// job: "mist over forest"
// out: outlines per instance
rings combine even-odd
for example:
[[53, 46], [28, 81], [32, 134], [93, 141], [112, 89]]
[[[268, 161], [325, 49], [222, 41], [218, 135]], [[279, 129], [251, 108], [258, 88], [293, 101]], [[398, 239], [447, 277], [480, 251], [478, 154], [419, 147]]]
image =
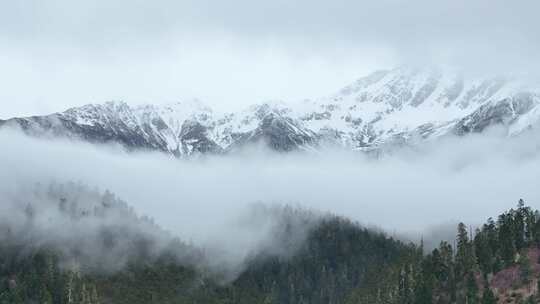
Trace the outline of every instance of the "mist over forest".
[[43, 1], [0, 1], [0, 268], [0, 304], [539, 304], [540, 300], [540, 36], [539, 0], [479, 0], [275, 1], [143, 0]]
[[[161, 277], [164, 283], [189, 284], [187, 299], [196, 296], [217, 299], [213, 292], [246, 292], [246, 281], [268, 267], [291, 263], [292, 268], [282, 274], [290, 279], [296, 263], [306, 263], [314, 250], [327, 242], [314, 239], [317, 235], [340, 239], [356, 229], [366, 229], [368, 239], [351, 244], [340, 241], [328, 249], [330, 264], [337, 252], [348, 252], [348, 246], [367, 246], [375, 237], [390, 243], [378, 249], [387, 254], [388, 246], [404, 252], [396, 255], [381, 276], [368, 275], [365, 280], [377, 280], [392, 290], [395, 270], [410, 262], [405, 256], [444, 249], [445, 244], [456, 244], [456, 224], [463, 221], [475, 240], [484, 233], [486, 219], [515, 206], [518, 198], [523, 198], [534, 207], [540, 195], [535, 172], [540, 169], [539, 147], [533, 140], [537, 135], [534, 130], [510, 139], [495, 129], [480, 135], [442, 138], [419, 145], [389, 147], [380, 153], [351, 152], [340, 149], [281, 153], [256, 145], [228, 154], [199, 156], [180, 159], [156, 152], [128, 152], [122, 146], [90, 144], [75, 140], [31, 137], [15, 130], [0, 132], [0, 142], [10, 142], [0, 152], [0, 196], [0, 237], [6, 252], [17, 253], [18, 258], [5, 260], [4, 265], [18, 265], [22, 259], [33, 259], [56, 252], [53, 265], [69, 275], [55, 280], [76, 280], [71, 290], [92, 303], [99, 298], [114, 298], [125, 294], [121, 289], [100, 287], [100, 278], [123, 278], [128, 274], [139, 275], [140, 267], [167, 267], [187, 276], [182, 282]], [[347, 297], [370, 299], [372, 290], [361, 289]], [[334, 296], [339, 298], [353, 290], [350, 282]], [[52, 298], [62, 298], [57, 289], [50, 289]], [[323, 280], [324, 291], [332, 285]], [[30, 280], [12, 276], [10, 280]], [[503, 264], [488, 264], [489, 269]], [[308, 278], [299, 276], [300, 283]], [[372, 270], [357, 270], [367, 274]], [[118, 284], [129, 284], [122, 279]], [[237, 300], [251, 298], [245, 295]], [[383, 262], [373, 262], [374, 267]], [[441, 290], [440, 297], [447, 297]]]
[[[364, 154], [338, 150], [328, 150], [318, 153], [298, 152], [283, 154], [257, 147], [243, 154], [201, 157], [197, 159], [179, 160], [157, 153], [126, 153], [118, 146], [97, 146], [75, 141], [55, 140], [52, 146], [49, 141], [25, 136], [15, 132], [0, 132], [2, 141], [11, 143], [0, 151], [3, 170], [0, 174], [2, 192], [9, 193], [31, 183], [68, 182], [80, 182], [91, 188], [96, 187], [102, 191], [109, 190], [130, 204], [138, 213], [152, 217], [163, 227], [187, 239], [204, 241], [223, 231], [223, 226], [235, 220], [253, 203], [301, 205], [306, 208], [346, 215], [367, 225], [376, 224], [387, 231], [400, 230], [421, 231], [449, 220], [463, 220], [472, 224], [481, 222], [487, 216], [486, 209], [496, 213], [509, 207], [508, 203], [522, 197], [531, 202], [538, 201], [540, 194], [536, 186], [536, 169], [540, 166], [538, 148], [534, 140], [536, 133], [532, 132], [520, 137], [506, 139], [495, 131], [488, 135], [473, 135], [463, 138], [447, 138], [412, 147], [397, 148], [376, 157]], [[418, 216], [425, 217], [423, 221], [417, 221]]]
[[[267, 205], [287, 205], [347, 216], [367, 226], [375, 226], [387, 232], [418, 241], [423, 236], [429, 239], [430, 230], [460, 221], [476, 226], [489, 216], [505, 210], [520, 197], [534, 204], [540, 197], [536, 177], [540, 164], [538, 146], [534, 141], [535, 131], [516, 138], [507, 139], [494, 131], [486, 135], [473, 135], [463, 138], [445, 138], [418, 146], [396, 148], [378, 156], [339, 150], [329, 150], [318, 153], [297, 152], [288, 154], [281, 154], [259, 147], [254, 147], [242, 154], [200, 157], [196, 159], [180, 160], [157, 153], [127, 153], [119, 146], [96, 146], [81, 142], [56, 139], [53, 145], [47, 140], [24, 136], [16, 131], [0, 133], [1, 141], [11, 143], [0, 151], [1, 171], [0, 189], [4, 197], [12, 198], [16, 205], [22, 205], [35, 184], [78, 183], [96, 191], [110, 191], [123, 200], [138, 214], [152, 218], [160, 226], [175, 236], [198, 245], [224, 246], [242, 256], [266, 237], [267, 229], [273, 225], [269, 219], [253, 220], [252, 207], [260, 203]], [[445, 237], [452, 237], [454, 233], [451, 229]]]

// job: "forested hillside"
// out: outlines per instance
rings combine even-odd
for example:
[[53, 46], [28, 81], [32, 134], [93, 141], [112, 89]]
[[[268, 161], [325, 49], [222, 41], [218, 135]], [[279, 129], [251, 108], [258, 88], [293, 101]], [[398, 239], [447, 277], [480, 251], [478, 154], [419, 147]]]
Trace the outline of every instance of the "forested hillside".
[[[524, 201], [520, 200], [516, 209], [512, 209], [498, 216], [496, 220], [490, 218], [481, 227], [473, 229], [460, 222], [457, 228], [457, 236], [453, 245], [443, 240], [438, 247], [418, 260], [414, 260], [400, 269], [398, 279], [394, 286], [397, 290], [396, 297], [388, 300], [387, 281], [380, 281], [376, 288], [382, 291], [383, 296], [364, 301], [354, 301], [350, 303], [393, 303], [408, 304], [449, 303], [484, 304], [507, 303], [540, 303], [540, 248], [540, 213], [524, 205]], [[360, 300], [364, 295], [359, 292]]]
[[516, 209], [512, 209], [498, 216], [496, 220], [489, 218], [485, 224], [473, 231], [468, 230], [466, 225], [462, 223], [458, 225], [456, 244], [455, 248], [446, 242], [441, 242], [440, 246], [425, 257], [418, 267], [411, 266], [411, 272], [403, 271], [400, 280], [400, 290], [404, 290], [406, 295], [410, 291], [402, 286], [417, 286], [413, 292], [414, 297], [406, 296], [402, 303], [481, 303], [485, 304], [498, 303], [540, 303], [539, 286], [540, 267], [539, 262], [540, 230], [540, 215], [538, 211], [524, 205], [524, 201], [520, 200]]
[[[227, 274], [209, 266], [209, 257], [204, 249], [182, 243], [146, 219], [139, 217], [124, 203], [108, 193], [82, 196], [87, 190], [80, 190], [74, 195], [63, 186], [54, 186], [34, 196], [37, 201], [21, 204], [12, 216], [13, 222], [2, 216], [0, 252], [0, 303], [75, 303], [79, 304], [114, 303], [283, 303], [288, 304], [347, 303], [389, 303], [402, 304], [445, 303], [538, 303], [540, 215], [520, 201], [519, 206], [473, 230], [464, 224], [459, 224], [455, 245], [445, 242], [428, 254], [424, 254], [423, 246], [402, 242], [377, 231], [370, 230], [339, 216], [329, 215], [320, 216], [307, 211], [287, 207], [280, 209], [280, 223], [274, 239], [289, 253], [276, 255], [270, 248], [252, 254], [245, 260], [239, 273]], [[34, 228], [46, 221], [62, 221], [66, 229], [87, 229], [81, 239], [48, 239]], [[305, 238], [299, 240], [292, 231], [300, 228], [299, 223], [308, 227]]]

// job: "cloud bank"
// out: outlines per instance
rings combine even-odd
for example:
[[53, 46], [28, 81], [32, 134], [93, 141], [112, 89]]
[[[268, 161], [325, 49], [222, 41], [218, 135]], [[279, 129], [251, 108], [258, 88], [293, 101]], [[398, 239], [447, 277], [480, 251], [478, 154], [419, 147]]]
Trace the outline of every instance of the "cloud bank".
[[[509, 139], [497, 135], [450, 138], [409, 149], [405, 148], [376, 160], [357, 154], [340, 151], [325, 151], [319, 154], [276, 154], [269, 152], [210, 157], [194, 160], [178, 160], [159, 154], [126, 154], [118, 147], [99, 147], [87, 144], [62, 141], [51, 142], [4, 131], [0, 135], [0, 142], [6, 143], [0, 151], [0, 183], [4, 193], [24, 185], [34, 183], [79, 181], [90, 186], [110, 190], [129, 203], [138, 213], [153, 217], [158, 224], [186, 240], [202, 243], [220, 240], [229, 234], [227, 229], [234, 229], [239, 215], [256, 202], [299, 205], [313, 209], [345, 215], [368, 225], [376, 225], [389, 231], [421, 231], [431, 226], [454, 220], [460, 220], [473, 224], [512, 206], [521, 197], [534, 206], [540, 200], [540, 191], [537, 186], [540, 169], [540, 155], [535, 133]], [[246, 239], [237, 230], [238, 243]]]
[[[479, 73], [505, 73], [512, 72], [534, 74], [540, 63], [540, 25], [536, 13], [540, 8], [537, 0], [510, 2], [504, 0], [456, 1], [403, 0], [361, 1], [348, 0], [328, 1], [258, 1], [236, 0], [221, 2], [205, 0], [113, 1], [98, 0], [86, 3], [66, 0], [42, 1], [32, 0], [23, 2], [3, 1], [0, 5], [0, 67], [0, 79], [5, 85], [0, 94], [3, 107], [2, 118], [18, 115], [44, 114], [77, 105], [114, 99], [123, 99], [133, 103], [149, 102], [158, 103], [194, 97], [206, 100], [214, 106], [239, 107], [269, 99], [301, 99], [330, 94], [361, 76], [381, 68], [390, 68], [402, 64], [443, 64], [467, 68]], [[526, 75], [535, 78], [539, 75]]]

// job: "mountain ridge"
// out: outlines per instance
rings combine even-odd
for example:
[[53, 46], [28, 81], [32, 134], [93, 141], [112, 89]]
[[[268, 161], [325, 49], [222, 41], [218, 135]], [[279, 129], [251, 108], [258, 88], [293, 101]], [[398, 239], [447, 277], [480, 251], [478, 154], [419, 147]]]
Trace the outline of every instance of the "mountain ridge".
[[28, 134], [60, 136], [100, 143], [118, 143], [131, 150], [139, 149], [154, 150], [168, 153], [178, 157], [212, 153], [225, 153], [236, 150], [247, 144], [262, 142], [273, 150], [286, 152], [298, 149], [312, 151], [325, 146], [335, 146], [353, 150], [368, 151], [390, 145], [433, 139], [445, 135], [463, 135], [473, 132], [481, 132], [494, 125], [502, 125], [509, 136], [516, 135], [536, 125], [540, 120], [540, 89], [527, 87], [515, 78], [497, 76], [474, 79], [467, 78], [457, 71], [434, 68], [421, 69], [401, 67], [393, 70], [381, 70], [359, 79], [330, 96], [296, 103], [270, 102], [253, 105], [240, 112], [218, 112], [196, 100], [181, 102], [160, 106], [151, 105], [131, 106], [122, 101], [112, 101], [101, 104], [91, 104], [48, 115], [8, 119], [0, 122], [0, 126], [10, 125], [20, 128]]

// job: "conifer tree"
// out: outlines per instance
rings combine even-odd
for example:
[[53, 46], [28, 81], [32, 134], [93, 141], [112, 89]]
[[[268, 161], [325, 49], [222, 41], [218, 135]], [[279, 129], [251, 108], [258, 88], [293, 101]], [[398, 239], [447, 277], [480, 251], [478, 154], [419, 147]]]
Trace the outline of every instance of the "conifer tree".
[[484, 290], [481, 303], [484, 304], [497, 304], [497, 300], [492, 290], [487, 286], [484, 289]]
[[505, 267], [511, 266], [515, 262], [516, 248], [514, 238], [513, 228], [514, 226], [512, 213], [505, 213], [500, 215], [498, 220], [499, 232], [498, 237], [500, 245], [500, 257]]
[[478, 298], [478, 288], [476, 280], [474, 273], [470, 272], [468, 273], [466, 284], [466, 296], [467, 304], [474, 304], [479, 303]]
[[53, 298], [47, 287], [43, 284], [39, 295], [39, 303], [42, 304], [53, 304]]
[[456, 263], [456, 276], [460, 277], [464, 277], [468, 272], [473, 270], [476, 263], [473, 248], [468, 236], [468, 232], [466, 227], [464, 223], [459, 223], [458, 228], [457, 242]]
[[93, 285], [90, 297], [91, 301], [91, 304], [100, 304], [99, 301], [99, 297], [97, 291], [97, 289], [95, 285]]
[[477, 230], [474, 240], [474, 244], [475, 252], [479, 266], [482, 272], [486, 277], [492, 270], [492, 261], [493, 253], [489, 244], [489, 241], [487, 237], [487, 233], [484, 233], [479, 230]]
[[520, 278], [523, 283], [526, 284], [530, 283], [532, 274], [533, 273], [530, 260], [527, 254], [527, 253], [526, 249], [520, 254], [519, 264]]

